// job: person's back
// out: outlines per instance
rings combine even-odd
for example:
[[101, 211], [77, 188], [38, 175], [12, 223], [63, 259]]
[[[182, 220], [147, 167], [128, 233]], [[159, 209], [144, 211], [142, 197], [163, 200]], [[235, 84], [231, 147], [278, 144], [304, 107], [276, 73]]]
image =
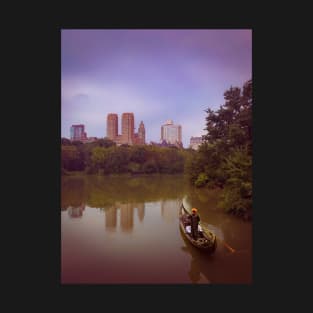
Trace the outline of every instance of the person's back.
[[198, 214], [197, 213], [197, 209], [195, 208], [192, 209], [192, 214], [190, 216], [191, 229], [192, 237], [195, 239], [197, 239], [198, 235], [198, 225], [200, 221], [200, 218]]

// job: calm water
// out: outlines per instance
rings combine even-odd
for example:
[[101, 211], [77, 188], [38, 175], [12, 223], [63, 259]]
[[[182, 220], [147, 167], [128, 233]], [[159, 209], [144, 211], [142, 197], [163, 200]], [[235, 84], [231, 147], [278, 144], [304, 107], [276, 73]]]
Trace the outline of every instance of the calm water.
[[[219, 191], [209, 191], [190, 187], [181, 176], [163, 176], [133, 177], [135, 178], [86, 176], [76, 177], [62, 177], [61, 230], [61, 283], [113, 284], [217, 284], [252, 283], [252, 224], [226, 214], [216, 208]], [[179, 206], [183, 202], [186, 208], [197, 207], [202, 221], [216, 234], [219, 239], [217, 249], [211, 256], [199, 251], [188, 243], [180, 232], [178, 218]], [[236, 251], [232, 254], [229, 247]]]

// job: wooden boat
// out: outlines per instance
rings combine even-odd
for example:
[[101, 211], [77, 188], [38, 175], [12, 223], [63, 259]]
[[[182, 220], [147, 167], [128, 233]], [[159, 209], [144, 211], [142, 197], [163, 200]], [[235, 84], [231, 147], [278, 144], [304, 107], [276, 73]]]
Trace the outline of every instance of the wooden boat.
[[215, 234], [208, 230], [202, 225], [201, 220], [199, 223], [198, 233], [198, 237], [196, 240], [192, 237], [190, 232], [186, 231], [188, 230], [188, 225], [190, 228], [190, 223], [188, 217], [190, 215], [186, 209], [184, 207], [182, 203], [179, 214], [179, 220], [180, 228], [185, 237], [189, 240], [190, 243], [201, 250], [206, 251], [210, 253], [212, 253], [216, 250], [217, 244], [217, 239]]

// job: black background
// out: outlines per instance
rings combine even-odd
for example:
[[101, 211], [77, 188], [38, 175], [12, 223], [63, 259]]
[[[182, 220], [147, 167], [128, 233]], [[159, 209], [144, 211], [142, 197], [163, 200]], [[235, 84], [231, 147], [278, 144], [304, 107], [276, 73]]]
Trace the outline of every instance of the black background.
[[[240, 6], [236, 3], [222, 5], [219, 9], [209, 2], [203, 7], [192, 5], [169, 8], [150, 3], [145, 7], [129, 8], [121, 3], [116, 11], [108, 7], [98, 8], [87, 5], [80, 7], [76, 4], [67, 9], [62, 5], [53, 8], [43, 4], [39, 7], [20, 6], [7, 26], [6, 43], [3, 49], [8, 55], [3, 59], [9, 74], [4, 78], [11, 86], [3, 91], [9, 95], [10, 101], [2, 105], [10, 111], [2, 116], [6, 125], [3, 134], [9, 140], [2, 152], [6, 159], [2, 164], [9, 174], [6, 182], [8, 202], [4, 210], [13, 215], [9, 220], [2, 220], [8, 227], [4, 237], [8, 250], [3, 255], [9, 266], [4, 268], [8, 278], [9, 289], [13, 295], [11, 305], [21, 305], [25, 308], [61, 310], [81, 308], [88, 311], [96, 305], [100, 310], [162, 310], [185, 310], [194, 312], [225, 311], [281, 310], [286, 299], [282, 290], [289, 287], [293, 275], [287, 265], [290, 251], [290, 240], [287, 244], [281, 225], [290, 225], [286, 221], [290, 214], [286, 207], [293, 209], [293, 203], [287, 200], [283, 185], [285, 171], [286, 153], [282, 148], [290, 145], [290, 140], [281, 124], [285, 121], [288, 110], [282, 104], [281, 93], [278, 86], [285, 74], [286, 55], [276, 48], [285, 38], [284, 30], [278, 20], [279, 8], [258, 8], [251, 4]], [[249, 285], [214, 285], [210, 286], [174, 285], [112, 285], [60, 285], [60, 155], [61, 121], [61, 34], [62, 28], [218, 28], [244, 28], [253, 29], [253, 132], [254, 140], [253, 173], [254, 177], [253, 224], [253, 283]]]

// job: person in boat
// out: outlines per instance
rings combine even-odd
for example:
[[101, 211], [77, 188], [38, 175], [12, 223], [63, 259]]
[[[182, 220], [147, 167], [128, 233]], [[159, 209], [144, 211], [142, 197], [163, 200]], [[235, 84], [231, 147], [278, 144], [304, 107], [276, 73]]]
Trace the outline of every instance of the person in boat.
[[191, 227], [191, 233], [192, 237], [196, 240], [198, 237], [198, 227], [200, 220], [200, 218], [197, 212], [197, 210], [196, 208], [192, 208], [192, 213], [193, 214], [189, 215], [189, 219]]

